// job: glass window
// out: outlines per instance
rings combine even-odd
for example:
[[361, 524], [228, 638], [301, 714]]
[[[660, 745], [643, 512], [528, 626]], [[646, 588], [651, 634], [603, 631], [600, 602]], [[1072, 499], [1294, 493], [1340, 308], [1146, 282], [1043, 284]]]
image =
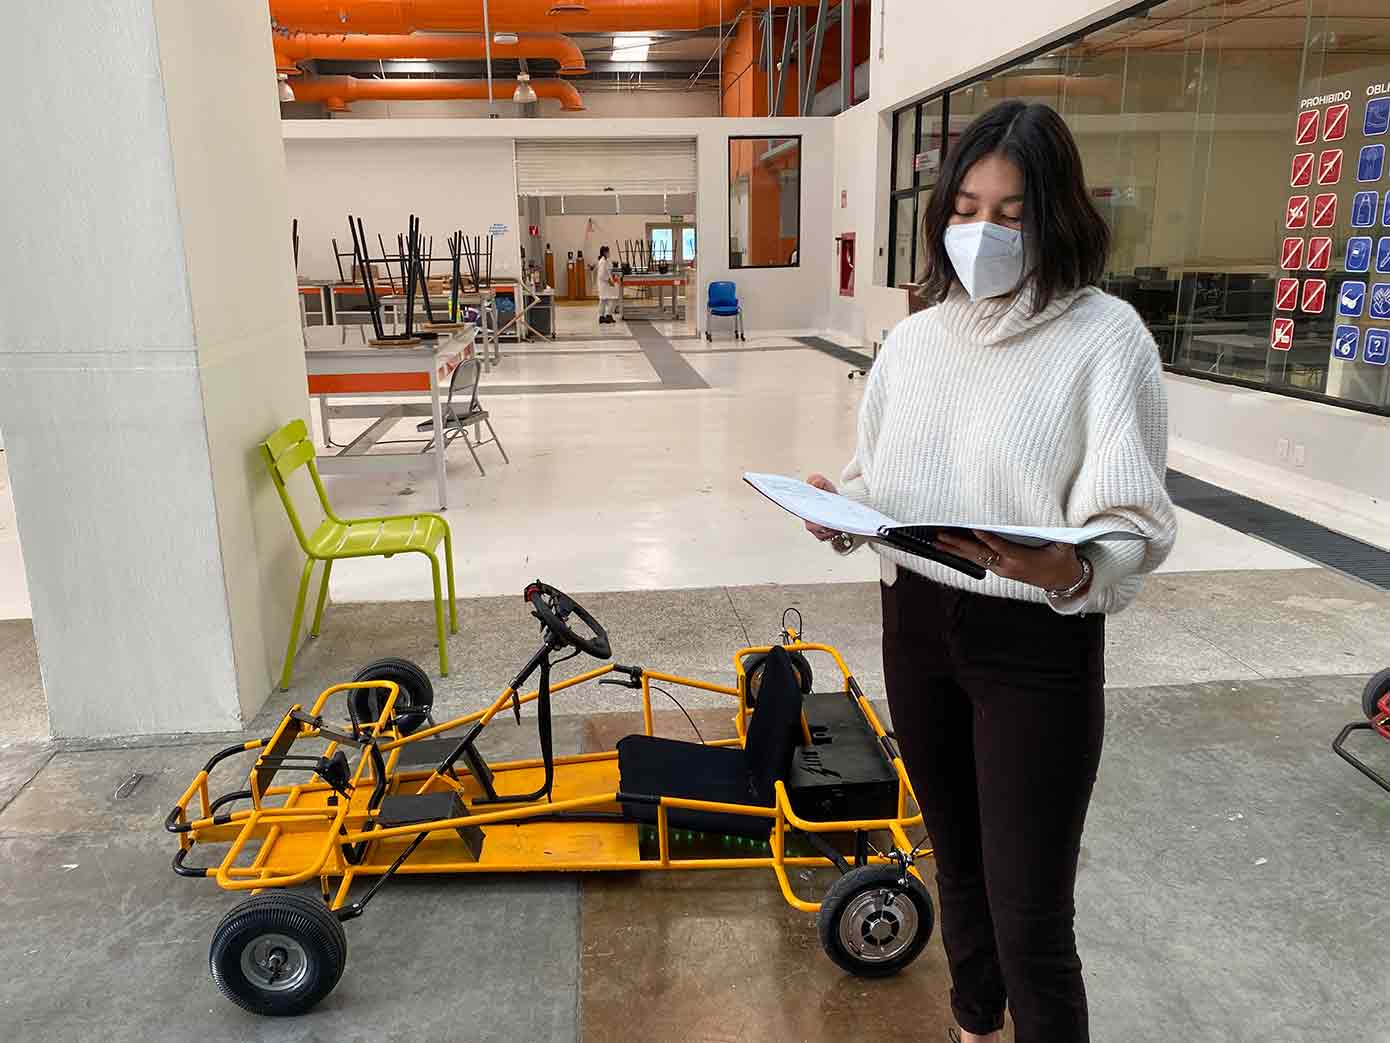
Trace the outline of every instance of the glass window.
[[894, 128], [896, 148], [896, 164], [894, 168], [892, 188], [896, 190], [913, 187], [914, 183], [914, 158], [917, 151], [917, 130], [918, 108], [914, 106], [899, 111], [895, 117]]
[[[1362, 0], [1288, 0], [1273, 18], [1242, 5], [1212, 5], [1200, 0], [1165, 0], [1139, 17], [1120, 21], [930, 102], [949, 114], [949, 146], [974, 117], [1006, 98], [1048, 103], [1061, 113], [1077, 138], [1092, 199], [1110, 226], [1113, 241], [1103, 288], [1131, 303], [1149, 326], [1172, 370], [1390, 413], [1390, 143], [1390, 24]], [[891, 268], [897, 285], [907, 281], [904, 265], [918, 265], [903, 223], [919, 219], [920, 209], [895, 190], [891, 206]], [[927, 109], [913, 110], [913, 135], [927, 140], [933, 132]], [[895, 135], [903, 134], [904, 121], [894, 118]], [[891, 187], [900, 191], [898, 166]]]
[[673, 258], [673, 230], [669, 226], [652, 229], [650, 234], [651, 246], [651, 258], [653, 262], [670, 262]]
[[731, 137], [729, 141], [729, 264], [730, 268], [797, 266], [799, 262], [801, 140], [799, 136], [775, 138]]
[[685, 262], [694, 262], [696, 254], [696, 229], [692, 227], [684, 227], [682, 230], [682, 260]]

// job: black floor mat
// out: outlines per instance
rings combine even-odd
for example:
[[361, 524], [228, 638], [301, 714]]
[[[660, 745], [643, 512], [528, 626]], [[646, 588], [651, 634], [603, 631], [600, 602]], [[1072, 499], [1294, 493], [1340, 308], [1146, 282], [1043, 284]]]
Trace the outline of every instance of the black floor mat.
[[872, 366], [873, 360], [871, 356], [859, 351], [842, 347], [824, 338], [815, 336], [806, 336], [793, 338], [799, 342], [826, 354], [858, 369], [866, 371]]
[[1168, 490], [1175, 504], [1218, 523], [1273, 544], [1343, 574], [1385, 590], [1390, 590], [1390, 552], [1344, 535], [1293, 514], [1170, 469], [1167, 475]]

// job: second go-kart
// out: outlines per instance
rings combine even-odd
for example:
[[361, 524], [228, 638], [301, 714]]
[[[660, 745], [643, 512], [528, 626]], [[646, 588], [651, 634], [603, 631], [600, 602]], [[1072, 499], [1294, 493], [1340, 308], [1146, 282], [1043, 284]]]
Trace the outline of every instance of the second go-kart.
[[1369, 679], [1362, 693], [1362, 710], [1366, 719], [1352, 722], [1343, 727], [1333, 742], [1333, 749], [1336, 753], [1384, 790], [1390, 793], [1390, 780], [1345, 748], [1346, 742], [1352, 733], [1360, 731], [1372, 731], [1390, 741], [1390, 668], [1380, 672]]
[[[541, 646], [487, 709], [433, 724], [433, 692], [425, 673], [406, 660], [384, 659], [321, 693], [310, 708], [291, 707], [270, 737], [228, 747], [207, 761], [164, 823], [180, 840], [172, 867], [180, 876], [213, 878], [222, 889], [252, 893], [225, 916], [211, 939], [210, 968], [217, 986], [229, 999], [255, 1014], [284, 1015], [306, 1012], [334, 988], [344, 970], [348, 944], [342, 923], [359, 916], [395, 875], [557, 871], [770, 869], [789, 905], [817, 916], [821, 945], [840, 968], [868, 978], [893, 974], [920, 955], [934, 928], [934, 908], [915, 863], [931, 853], [908, 837], [922, 823], [899, 752], [838, 652], [784, 627], [780, 643], [737, 651], [734, 687], [613, 663], [608, 634], [587, 610], [560, 591], [537, 581], [524, 594], [541, 628]], [[645, 729], [604, 752], [555, 756], [551, 704], [557, 693], [591, 682], [620, 685], [640, 694]], [[655, 736], [651, 692], [664, 684], [726, 695], [735, 708], [735, 738], [704, 743]], [[500, 713], [536, 708], [540, 757], [489, 764], [477, 740]], [[832, 865], [842, 874], [818, 902], [795, 894], [789, 869]], [[211, 797], [209, 775], [239, 754], [255, 755], [246, 787]], [[552, 666], [581, 652], [605, 663], [552, 684]], [[811, 657], [831, 660], [839, 675], [828, 690], [815, 691]], [[535, 674], [537, 689], [521, 694]], [[317, 894], [292, 889], [317, 884]]]

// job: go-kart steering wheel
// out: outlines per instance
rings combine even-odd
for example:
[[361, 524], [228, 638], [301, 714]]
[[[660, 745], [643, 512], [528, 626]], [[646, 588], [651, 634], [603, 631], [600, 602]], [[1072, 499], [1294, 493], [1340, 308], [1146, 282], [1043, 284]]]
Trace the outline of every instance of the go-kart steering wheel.
[[[531, 605], [536, 616], [557, 640], [584, 652], [597, 659], [605, 660], [611, 657], [610, 641], [606, 631], [589, 612], [567, 595], [552, 587], [538, 581], [527, 587], [524, 596]], [[568, 624], [570, 614], [577, 616], [592, 633], [592, 637], [582, 637]]]

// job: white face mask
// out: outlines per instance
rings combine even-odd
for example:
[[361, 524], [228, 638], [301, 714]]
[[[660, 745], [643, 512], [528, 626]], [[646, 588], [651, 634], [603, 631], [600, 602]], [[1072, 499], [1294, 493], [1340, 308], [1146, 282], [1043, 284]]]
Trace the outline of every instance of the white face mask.
[[972, 301], [1004, 295], [1016, 290], [1024, 274], [1023, 238], [1020, 231], [1006, 228], [991, 222], [978, 221], [964, 224], [948, 225], [944, 237], [944, 245], [960, 282]]

